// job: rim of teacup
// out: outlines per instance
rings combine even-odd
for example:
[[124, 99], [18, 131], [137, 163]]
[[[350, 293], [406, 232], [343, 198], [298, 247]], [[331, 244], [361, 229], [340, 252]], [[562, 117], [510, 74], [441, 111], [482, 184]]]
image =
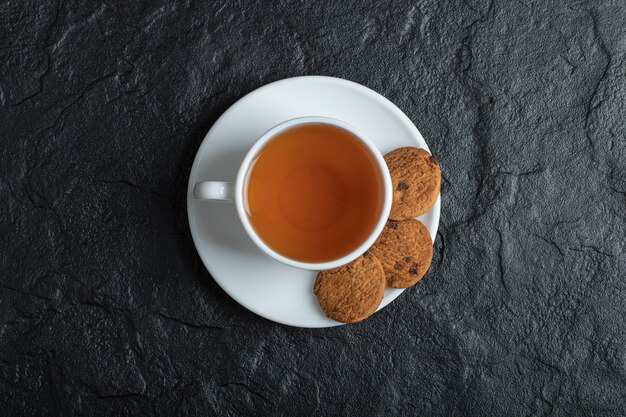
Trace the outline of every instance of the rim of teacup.
[[[353, 126], [341, 120], [323, 116], [305, 116], [291, 119], [278, 124], [267, 131], [255, 142], [246, 155], [239, 170], [235, 183], [235, 203], [240, 220], [249, 237], [265, 255], [286, 265], [302, 269], [316, 271], [337, 268], [354, 260], [364, 253], [370, 248], [382, 231], [388, 219], [392, 203], [392, 183], [388, 168], [381, 153], [366, 136]], [[368, 149], [376, 161], [383, 181], [383, 203], [378, 221], [367, 238], [356, 249], [341, 257], [333, 260], [321, 262], [304, 262], [284, 256], [270, 247], [257, 233], [252, 225], [246, 209], [245, 187], [247, 177], [251, 164], [265, 144], [281, 132], [287, 129], [299, 125], [308, 123], [322, 123], [332, 125], [348, 131], [360, 140]]]

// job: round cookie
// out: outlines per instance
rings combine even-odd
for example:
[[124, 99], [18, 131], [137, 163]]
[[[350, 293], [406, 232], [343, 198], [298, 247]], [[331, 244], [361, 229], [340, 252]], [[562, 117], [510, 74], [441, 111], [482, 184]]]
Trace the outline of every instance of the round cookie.
[[386, 286], [394, 288], [407, 288], [418, 282], [426, 273], [431, 263], [433, 252], [431, 236], [424, 224], [414, 218], [400, 221], [389, 220], [382, 232], [370, 250], [379, 260], [382, 265], [386, 278]]
[[389, 218], [399, 220], [416, 217], [428, 211], [434, 204], [439, 194], [441, 179], [441, 172], [436, 158], [423, 149], [414, 147], [404, 147], [393, 150], [384, 156], [390, 173], [393, 187], [393, 202]]
[[381, 263], [372, 253], [367, 252], [354, 261], [339, 268], [319, 272], [314, 285], [314, 292], [317, 297], [318, 303], [328, 318], [345, 323], [353, 323], [363, 320], [375, 312], [383, 298], [385, 286], [385, 275]]

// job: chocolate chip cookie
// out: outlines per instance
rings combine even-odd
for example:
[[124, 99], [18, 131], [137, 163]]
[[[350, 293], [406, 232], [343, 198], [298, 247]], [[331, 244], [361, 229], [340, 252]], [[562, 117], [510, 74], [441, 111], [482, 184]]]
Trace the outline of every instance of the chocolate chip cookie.
[[407, 288], [418, 282], [426, 273], [430, 265], [433, 253], [431, 237], [425, 225], [416, 219], [409, 219], [400, 221], [389, 220], [382, 232], [370, 250], [380, 261], [386, 277], [386, 286], [394, 288]]
[[390, 219], [399, 220], [416, 217], [428, 211], [434, 204], [439, 194], [441, 181], [441, 171], [436, 158], [423, 149], [414, 147], [403, 147], [393, 150], [384, 156], [390, 173], [393, 187], [393, 202], [390, 215]]

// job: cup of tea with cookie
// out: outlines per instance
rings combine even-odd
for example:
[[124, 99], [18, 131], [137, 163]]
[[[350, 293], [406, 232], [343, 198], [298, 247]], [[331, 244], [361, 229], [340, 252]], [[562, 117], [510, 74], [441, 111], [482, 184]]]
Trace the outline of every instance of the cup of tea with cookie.
[[264, 254], [284, 264], [304, 269], [318, 271], [313, 290], [320, 307], [327, 317], [341, 322], [350, 323], [361, 321], [375, 312], [384, 297], [385, 288], [407, 288], [415, 284], [426, 274], [432, 260], [432, 240], [427, 228], [416, 218], [431, 209], [439, 195], [441, 172], [437, 160], [426, 150], [414, 147], [404, 147], [393, 150], [383, 157], [377, 148], [359, 131], [345, 122], [325, 117], [302, 117], [281, 123], [261, 136], [246, 155], [234, 183], [211, 181], [196, 183], [194, 190], [195, 199], [234, 201], [240, 219], [250, 238]]

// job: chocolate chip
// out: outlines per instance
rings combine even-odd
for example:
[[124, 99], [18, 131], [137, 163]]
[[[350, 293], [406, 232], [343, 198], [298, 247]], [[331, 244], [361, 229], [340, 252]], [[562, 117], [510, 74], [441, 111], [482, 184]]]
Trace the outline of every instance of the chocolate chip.
[[438, 164], [438, 160], [437, 159], [435, 156], [430, 156], [429, 158], [430, 162], [435, 163], [433, 164]]
[[368, 257], [370, 256], [370, 252], [369, 251], [365, 251], [363, 255], [364, 257]]
[[378, 243], [382, 245], [386, 245], [387, 241], [386, 243], [386, 240], [380, 240]]
[[408, 257], [404, 257], [404, 261], [407, 263], [411, 261], [412, 259], [412, 257], [410, 256], [406, 256]]
[[394, 269], [399, 270], [403, 269], [402, 268], [402, 264], [398, 262], [394, 264]]
[[397, 222], [392, 220], [389, 220], [387, 226], [389, 228], [393, 229], [397, 229]]
[[409, 188], [408, 184], [402, 181], [398, 183], [397, 190], [399, 191], [403, 191]]
[[418, 274], [418, 266], [417, 264], [413, 264], [411, 268], [409, 270], [409, 274], [415, 275]]

